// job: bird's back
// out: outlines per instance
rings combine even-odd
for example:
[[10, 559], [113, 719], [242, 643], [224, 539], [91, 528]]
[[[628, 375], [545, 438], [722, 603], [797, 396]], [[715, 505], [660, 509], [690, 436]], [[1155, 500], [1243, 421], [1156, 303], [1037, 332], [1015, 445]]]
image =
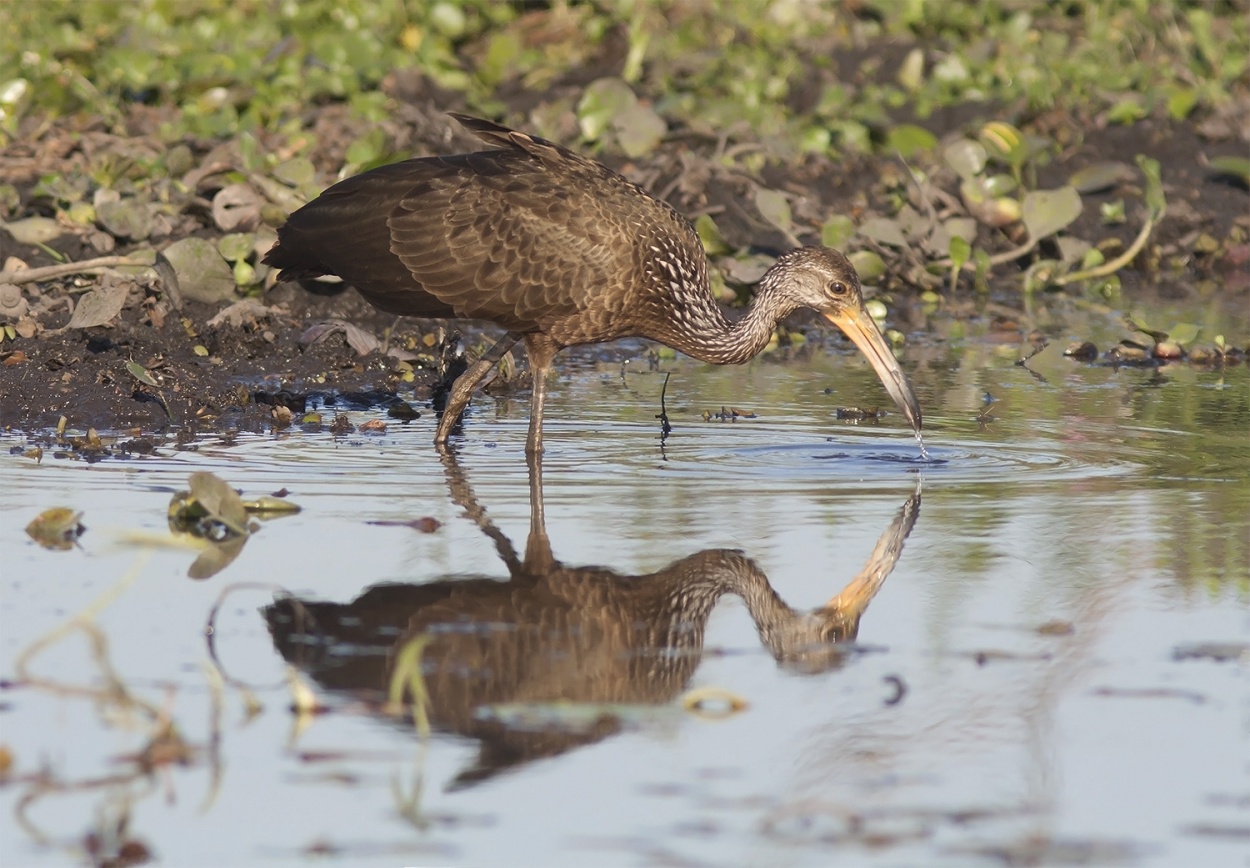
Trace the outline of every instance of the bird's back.
[[[457, 116], [458, 121], [497, 149], [453, 156], [413, 159], [375, 169], [338, 183], [292, 215], [265, 261], [282, 270], [281, 279], [302, 279], [325, 274], [338, 275], [380, 309], [402, 314], [484, 319], [521, 333], [542, 331], [562, 346], [644, 333], [647, 322], [664, 315], [661, 296], [687, 272], [703, 269], [699, 239], [685, 218], [609, 169], [554, 144], [483, 120]], [[694, 266], [682, 264], [696, 253]]]

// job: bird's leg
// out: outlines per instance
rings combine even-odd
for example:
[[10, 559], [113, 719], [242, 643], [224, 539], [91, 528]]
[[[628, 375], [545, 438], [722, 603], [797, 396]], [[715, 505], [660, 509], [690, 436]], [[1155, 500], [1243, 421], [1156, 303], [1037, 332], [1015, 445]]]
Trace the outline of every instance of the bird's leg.
[[559, 348], [549, 337], [540, 333], [525, 334], [525, 342], [533, 380], [529, 431], [526, 444], [526, 453], [537, 454], [543, 451], [542, 435], [543, 417], [547, 377], [555, 355]]
[[441, 447], [445, 446], [451, 430], [459, 419], [477, 387], [487, 374], [521, 337], [518, 333], [508, 332], [480, 358], [466, 369], [456, 380], [452, 387], [436, 433], [435, 444]]

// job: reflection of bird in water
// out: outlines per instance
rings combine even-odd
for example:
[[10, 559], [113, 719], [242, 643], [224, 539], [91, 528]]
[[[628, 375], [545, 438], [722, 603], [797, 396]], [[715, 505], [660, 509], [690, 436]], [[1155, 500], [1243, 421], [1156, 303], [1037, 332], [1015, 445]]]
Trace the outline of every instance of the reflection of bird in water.
[[467, 784], [513, 766], [599, 740], [620, 729], [620, 722], [606, 713], [587, 731], [517, 729], [476, 713], [480, 707], [508, 703], [619, 703], [656, 705], [670, 702], [682, 692], [700, 662], [705, 627], [712, 608], [725, 593], [741, 596], [765, 646], [781, 664], [808, 672], [837, 666], [842, 656], [836, 642], [855, 638], [863, 611], [893, 568], [919, 512], [919, 491], [906, 501], [859, 574], [822, 607], [810, 612], [797, 612], [780, 599], [759, 567], [738, 550], [703, 550], [646, 576], [623, 576], [601, 567], [569, 567], [554, 560], [543, 517], [541, 466], [535, 456], [530, 459], [531, 528], [523, 559], [486, 515], [451, 455], [443, 458], [453, 499], [493, 540], [511, 578], [451, 578], [420, 584], [378, 584], [347, 605], [284, 598], [265, 609], [273, 639], [282, 656], [306, 669], [324, 687], [380, 699], [388, 688], [396, 651], [417, 634], [431, 637], [421, 657], [433, 726], [482, 741], [477, 767], [461, 774], [457, 784]]
[[563, 348], [633, 336], [654, 339], [703, 361], [721, 364], [745, 363], [765, 347], [778, 320], [802, 306], [817, 310], [855, 341], [917, 433], [922, 423], [918, 402], [883, 336], [864, 308], [858, 275], [843, 254], [825, 247], [800, 248], [783, 255], [762, 278], [754, 303], [743, 318], [731, 324], [722, 314], [709, 289], [708, 264], [697, 232], [681, 215], [609, 169], [557, 145], [484, 120], [454, 114], [454, 118], [495, 150], [409, 160], [374, 169], [340, 182], [291, 215], [263, 262], [281, 270], [280, 280], [305, 280], [333, 274], [357, 289], [374, 307], [397, 314], [487, 320], [508, 329], [506, 336], [456, 380], [434, 440], [443, 445], [478, 384], [517, 341], [523, 339], [534, 375], [527, 452], [541, 452], [545, 380], [555, 354]]

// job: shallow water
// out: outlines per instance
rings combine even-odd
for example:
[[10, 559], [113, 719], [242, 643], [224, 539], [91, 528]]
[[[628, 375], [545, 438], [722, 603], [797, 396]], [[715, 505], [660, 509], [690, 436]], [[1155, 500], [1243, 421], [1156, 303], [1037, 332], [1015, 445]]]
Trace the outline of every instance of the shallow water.
[[[881, 391], [863, 361], [845, 354], [728, 370], [674, 361], [665, 402], [675, 430], [661, 448], [657, 420], [661, 376], [573, 359], [550, 388], [541, 490], [526, 470], [526, 400], [476, 400], [455, 462], [442, 462], [430, 445], [432, 417], [374, 435], [285, 432], [95, 463], [7, 454], [27, 439], [6, 434], [0, 497], [0, 677], [14, 679], [21, 652], [127, 577], [134, 581], [94, 618], [114, 674], [130, 693], [166, 710], [196, 754], [145, 776], [125, 757], [143, 749], [152, 728], [125, 703], [67, 692], [105, 683], [84, 633], [73, 633], [30, 660], [29, 673], [62, 685], [10, 683], [0, 693], [0, 725], [15, 766], [0, 794], [0, 864], [42, 865], [81, 859], [85, 838], [141, 841], [162, 864], [303, 865], [313, 852], [348, 865], [923, 864], [1243, 865], [1250, 840], [1250, 649], [1250, 370], [1089, 368], [1049, 350], [1021, 369], [1015, 350], [974, 343], [919, 351], [907, 361], [926, 411], [927, 463], [898, 415], [872, 426], [834, 422], [836, 406], [879, 404]], [[197, 470], [210, 470], [251, 497], [285, 488], [302, 513], [264, 522], [231, 565], [204, 582], [185, 577], [196, 553], [123, 544], [125, 533], [165, 531], [168, 499]], [[846, 653], [832, 655], [809, 643], [768, 649], [743, 598], [768, 589], [803, 613], [829, 604], [873, 557], [878, 574], [833, 633]], [[428, 741], [380, 705], [397, 647], [424, 628], [434, 639], [423, 657], [434, 729]], [[304, 602], [350, 603], [376, 583], [406, 584], [370, 611], [317, 608], [319, 630], [275, 639], [265, 619], [274, 589], [245, 583], [278, 584]], [[88, 531], [68, 553], [39, 549], [22, 530], [40, 510], [61, 504], [81, 511]], [[662, 642], [646, 633], [663, 601], [686, 604], [705, 586], [710, 612], [681, 618]], [[732, 714], [683, 711], [686, 689], [726, 689], [748, 705]], [[284, 653], [301, 667], [325, 713], [298, 717], [284, 675]], [[211, 647], [227, 681], [217, 689], [204, 625], [224, 592]], [[551, 550], [535, 535], [523, 573], [533, 508], [541, 506]], [[752, 410], [758, 418], [703, 422], [723, 406]], [[433, 534], [391, 524], [429, 516], [442, 524]], [[791, 614], [797, 631], [817, 616]]]

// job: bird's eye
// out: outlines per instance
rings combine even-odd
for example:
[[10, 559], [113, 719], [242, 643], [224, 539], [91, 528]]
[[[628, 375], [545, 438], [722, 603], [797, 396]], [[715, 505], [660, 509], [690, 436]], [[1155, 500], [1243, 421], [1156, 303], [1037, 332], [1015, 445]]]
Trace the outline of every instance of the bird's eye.
[[840, 281], [834, 281], [829, 288], [831, 295], [836, 296], [844, 296], [849, 292], [846, 284]]

